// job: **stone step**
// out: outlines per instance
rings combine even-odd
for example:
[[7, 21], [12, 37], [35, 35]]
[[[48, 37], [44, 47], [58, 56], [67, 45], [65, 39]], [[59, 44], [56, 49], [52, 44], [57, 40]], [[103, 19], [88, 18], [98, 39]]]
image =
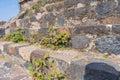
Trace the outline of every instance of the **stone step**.
[[5, 52], [11, 55], [14, 55], [18, 57], [18, 55], [23, 59], [27, 61], [31, 61], [34, 58], [43, 58], [46, 52], [48, 52], [51, 58], [55, 60], [56, 64], [60, 71], [65, 72], [69, 78], [69, 80], [106, 80], [104, 79], [111, 80], [119, 80], [120, 76], [120, 67], [118, 63], [117, 63], [120, 59], [117, 59], [119, 60], [115, 62], [114, 60], [107, 59], [100, 57], [99, 58], [94, 56], [95, 54], [88, 53], [84, 54], [85, 53], [80, 53], [79, 51], [71, 50], [60, 50], [54, 51], [47, 49], [43, 49], [39, 47], [31, 45], [25, 44], [19, 44], [8, 42], [2, 42], [1, 40], [0, 45], [0, 50], [3, 52]]

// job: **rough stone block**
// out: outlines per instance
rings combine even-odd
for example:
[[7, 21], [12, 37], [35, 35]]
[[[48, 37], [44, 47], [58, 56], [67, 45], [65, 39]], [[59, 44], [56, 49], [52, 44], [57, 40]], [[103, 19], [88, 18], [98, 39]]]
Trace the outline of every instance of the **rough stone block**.
[[7, 49], [8, 53], [9, 54], [19, 56], [19, 52], [18, 49], [25, 46], [28, 46], [30, 44], [10, 44], [8, 47], [8, 51]]
[[84, 36], [73, 36], [71, 39], [72, 47], [78, 49], [82, 49], [88, 46], [88, 45], [90, 41], [90, 39], [88, 37]]
[[97, 39], [95, 43], [96, 47], [97, 50], [103, 53], [117, 54], [120, 54], [120, 36], [115, 36], [111, 37], [102, 37]]
[[70, 17], [74, 17], [75, 15], [75, 9], [73, 8], [69, 9], [66, 9], [64, 12], [65, 17], [69, 18]]
[[39, 50], [41, 49], [37, 50], [36, 50], [31, 53], [30, 58], [30, 60], [33, 64], [32, 60], [35, 59], [44, 58], [44, 56], [46, 52], [45, 50]]
[[5, 28], [0, 28], [0, 36], [6, 35], [5, 34]]
[[112, 25], [112, 32], [118, 34], [120, 33], [120, 24], [118, 24], [114, 25], [116, 24]]
[[81, 7], [83, 8], [79, 8], [75, 9], [75, 15], [79, 17], [83, 17], [83, 15], [85, 15], [87, 10], [86, 7]]
[[114, 8], [114, 0], [113, 1], [101, 2], [98, 3], [95, 9], [95, 12], [99, 15], [107, 16], [108, 15], [112, 13]]
[[13, 42], [2, 42], [1, 40], [0, 45], [0, 47], [1, 51], [7, 53], [8, 51], [7, 52], [7, 47], [11, 44], [13, 44]]
[[69, 75], [71, 80], [106, 80], [104, 79], [111, 80], [119, 80], [119, 71], [120, 67], [117, 66], [117, 64], [115, 64], [109, 61], [102, 59], [87, 59], [89, 60], [83, 59], [79, 59], [81, 60], [72, 61], [70, 65], [70, 66], [67, 71], [67, 75]]
[[36, 21], [36, 15], [32, 15], [30, 18], [31, 23], [32, 22]]
[[106, 26], [102, 25], [98, 25], [94, 26], [95, 25], [91, 26], [93, 25], [89, 26], [81, 26], [79, 25], [74, 28], [70, 30], [73, 32], [70, 34], [74, 35], [83, 33], [94, 34], [98, 35], [103, 34], [109, 34], [110, 31], [107, 27], [106, 29]]
[[57, 23], [58, 25], [63, 26], [65, 21], [64, 17], [63, 16], [59, 16], [57, 19]]
[[19, 48], [18, 52], [19, 50], [19, 55], [25, 60], [30, 61], [30, 57], [32, 52], [36, 50], [39, 50], [41, 48], [34, 46], [26, 46]]

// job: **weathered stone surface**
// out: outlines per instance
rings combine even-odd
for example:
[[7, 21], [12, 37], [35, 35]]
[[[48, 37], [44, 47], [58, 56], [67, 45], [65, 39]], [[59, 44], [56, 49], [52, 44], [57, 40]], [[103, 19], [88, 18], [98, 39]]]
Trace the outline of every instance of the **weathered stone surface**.
[[106, 37], [98, 38], [95, 43], [96, 47], [96, 49], [103, 53], [117, 54], [120, 54], [120, 36], [115, 36], [111, 37]]
[[102, 16], [108, 15], [112, 13], [114, 8], [114, 0], [112, 1], [99, 2], [95, 9], [95, 10], [98, 15], [104, 15]]
[[4, 51], [4, 45], [7, 44], [11, 44], [13, 42], [6, 42], [0, 41], [0, 49], [3, 53]]
[[119, 80], [119, 70], [120, 68], [115, 64], [113, 64], [113, 63], [106, 60], [100, 59], [87, 59], [89, 60], [83, 59], [79, 59], [81, 60], [73, 61], [72, 61], [69, 68], [68, 69], [67, 73], [70, 77], [70, 80], [103, 80], [107, 79], [108, 80]]
[[8, 47], [10, 44], [14, 44], [11, 42], [5, 42], [7, 43], [3, 44], [3, 52], [8, 53]]
[[61, 26], [65, 25], [64, 24], [64, 17], [63, 16], [59, 16], [57, 19], [57, 24]]
[[5, 34], [5, 28], [0, 28], [0, 36], [6, 35]]
[[12, 64], [9, 62], [5, 62], [4, 65], [5, 66], [8, 68], [11, 68]]
[[0, 78], [0, 80], [10, 80], [10, 77], [2, 77], [4, 78]]
[[25, 14], [24, 10], [22, 13], [21, 11], [21, 13], [17, 15], [18, 19], [20, 19], [24, 18]]
[[21, 57], [25, 60], [30, 61], [30, 57], [32, 52], [36, 50], [39, 50], [41, 48], [34, 46], [27, 46], [19, 48], [19, 53]]
[[73, 8], [69, 9], [68, 9], [64, 11], [64, 13], [65, 17], [69, 18], [70, 17], [74, 17], [75, 15], [75, 9]]
[[76, 14], [74, 14], [78, 17], [83, 17], [83, 14], [84, 16], [87, 12], [85, 11], [87, 11], [86, 7], [81, 7], [83, 8], [77, 8], [75, 11]]
[[44, 56], [46, 52], [45, 50], [36, 50], [32, 52], [30, 56], [30, 60], [33, 64], [32, 60], [35, 59], [44, 58]]
[[31, 23], [32, 22], [36, 21], [36, 15], [32, 15], [30, 18]]
[[98, 35], [103, 34], [109, 34], [110, 30], [111, 29], [106, 28], [106, 26], [102, 25], [98, 25], [94, 26], [90, 25], [92, 26], [81, 26], [79, 25], [75, 27], [76, 28], [71, 29], [72, 35], [81, 34], [81, 33], [94, 34]]
[[19, 50], [18, 52], [19, 48], [30, 45], [28, 44], [10, 44], [7, 49], [8, 54], [19, 56]]
[[90, 39], [88, 37], [84, 36], [73, 36], [71, 39], [72, 47], [78, 49], [82, 49], [88, 46]]
[[114, 25], [116, 24], [112, 25], [112, 32], [118, 34], [120, 33], [120, 24], [118, 24]]

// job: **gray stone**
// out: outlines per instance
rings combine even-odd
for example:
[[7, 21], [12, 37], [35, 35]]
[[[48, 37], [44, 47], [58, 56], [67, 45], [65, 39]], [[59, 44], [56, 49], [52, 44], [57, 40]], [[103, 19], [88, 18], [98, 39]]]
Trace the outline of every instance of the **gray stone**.
[[60, 71], [61, 71], [65, 72], [69, 66], [70, 65], [66, 62], [62, 60], [58, 59], [57, 60], [58, 66]]
[[31, 23], [32, 22], [36, 21], [36, 15], [32, 15], [30, 18]]
[[76, 2], [75, 0], [64, 0], [64, 6], [67, 8], [72, 6], [77, 3]]
[[119, 67], [115, 64], [109, 61], [102, 59], [95, 59], [91, 58], [92, 59], [88, 59], [86, 62], [86, 59], [82, 59], [74, 61], [71, 62], [70, 66], [67, 71], [67, 75], [70, 77], [70, 80], [119, 80], [119, 74], [120, 76], [119, 71], [120, 67]]
[[88, 4], [92, 1], [94, 0], [64, 0], [64, 6], [67, 8], [72, 7], [72, 6], [77, 4], [78, 3], [83, 3]]
[[9, 62], [5, 62], [4, 65], [5, 66], [8, 68], [11, 68], [12, 64]]
[[112, 32], [118, 34], [120, 33], [120, 24], [115, 24], [117, 25], [114, 24], [112, 28]]
[[82, 49], [88, 46], [88, 45], [90, 41], [90, 39], [88, 37], [84, 36], [73, 36], [71, 39], [72, 47], [78, 49]]
[[117, 11], [119, 15], [120, 13], [120, 0], [118, 0], [118, 6]]
[[106, 1], [104, 2], [99, 2], [95, 9], [95, 12], [99, 15], [104, 15], [102, 16], [108, 15], [112, 13], [114, 8], [114, 1]]
[[69, 18], [70, 17], [74, 17], [75, 15], [75, 9], [73, 8], [69, 9], [68, 9], [64, 11], [64, 13], [65, 17]]
[[53, 13], [48, 13], [50, 14], [46, 14], [42, 16], [42, 20], [45, 21], [49, 21], [54, 20], [54, 16]]
[[120, 54], [120, 36], [115, 36], [111, 37], [106, 37], [98, 38], [95, 43], [96, 47], [97, 50], [103, 53], [117, 54]]
[[22, 12], [17, 15], [18, 19], [23, 19], [25, 15], [25, 12]]
[[0, 28], [0, 36], [6, 35], [5, 34], [5, 28]]
[[77, 8], [75, 11], [76, 14], [75, 15], [79, 17], [84, 17], [81, 15], [85, 15], [86, 10], [87, 11], [86, 7], [81, 7], [83, 8]]
[[64, 26], [64, 17], [63, 16], [59, 16], [57, 20], [58, 25], [63, 26]]
[[2, 67], [1, 69], [0, 67], [0, 77], [2, 77], [9, 72], [9, 71]]
[[8, 53], [9, 53], [8, 48], [9, 45], [14, 43], [8, 43], [10, 42], [3, 44], [3, 52]]
[[102, 25], [95, 25], [97, 26], [93, 25], [94, 26], [90, 25], [86, 26], [77, 25], [76, 27], [72, 29], [71, 27], [71, 34], [74, 35], [83, 33], [90, 34], [100, 35], [101, 34], [109, 34], [110, 30], [111, 29], [106, 28], [106, 26]]

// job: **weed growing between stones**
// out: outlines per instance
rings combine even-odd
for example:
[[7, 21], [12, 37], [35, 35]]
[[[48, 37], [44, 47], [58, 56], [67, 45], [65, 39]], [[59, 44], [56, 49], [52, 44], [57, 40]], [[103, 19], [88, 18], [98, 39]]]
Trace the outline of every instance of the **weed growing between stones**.
[[9, 41], [11, 41], [17, 43], [26, 41], [26, 38], [23, 34], [23, 30], [21, 28], [17, 28], [16, 31], [12, 32], [8, 33], [10, 34], [5, 35], [4, 40]]
[[55, 68], [54, 64], [54, 60], [53, 60], [49, 58], [49, 54], [47, 52], [44, 56], [44, 58], [34, 59], [32, 60], [32, 64], [27, 68], [31, 71], [30, 72], [32, 75], [34, 79], [35, 80], [66, 80], [68, 79], [64, 76], [66, 75], [64, 75]]
[[43, 37], [40, 43], [42, 45], [49, 48], [56, 49], [60, 48], [64, 48], [68, 47], [68, 45], [70, 38], [70, 33], [66, 31], [67, 32], [63, 31], [65, 32], [61, 32], [54, 26], [50, 26], [49, 30], [48, 31], [47, 36]]
[[40, 8], [40, 7], [45, 5], [46, 4], [45, 0], [38, 0], [38, 2], [33, 4], [32, 6], [31, 4], [31, 7], [24, 10], [26, 14], [27, 12], [28, 14], [28, 11], [34, 10]]
[[103, 56], [103, 58], [108, 58], [109, 56], [109, 54], [108, 53], [104, 53]]

